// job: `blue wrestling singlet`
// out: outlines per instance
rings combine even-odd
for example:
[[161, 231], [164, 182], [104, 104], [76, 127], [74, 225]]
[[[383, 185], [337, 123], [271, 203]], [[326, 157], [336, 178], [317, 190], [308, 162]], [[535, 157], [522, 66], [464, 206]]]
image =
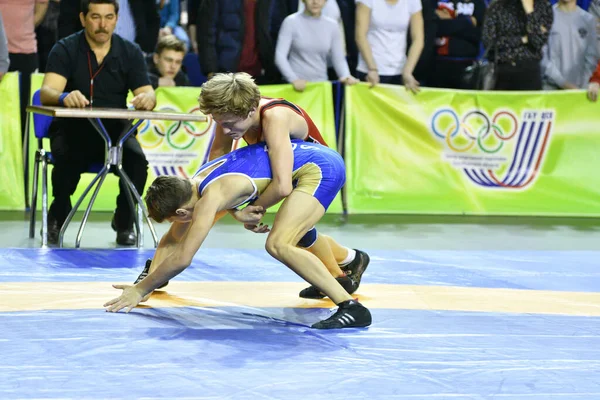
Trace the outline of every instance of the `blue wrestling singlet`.
[[[316, 143], [312, 143], [299, 140], [292, 140], [294, 160], [292, 177], [294, 182], [294, 189], [309, 194], [314, 197], [327, 209], [345, 182], [345, 166], [342, 158], [336, 151]], [[236, 207], [238, 207], [251, 201], [260, 195], [272, 180], [272, 173], [266, 143], [260, 142], [236, 150], [201, 166], [194, 176], [198, 175], [203, 171], [219, 164], [200, 184], [198, 189], [201, 196], [207, 186], [223, 176], [230, 175], [242, 175], [248, 177], [253, 184], [255, 189], [253, 195]]]

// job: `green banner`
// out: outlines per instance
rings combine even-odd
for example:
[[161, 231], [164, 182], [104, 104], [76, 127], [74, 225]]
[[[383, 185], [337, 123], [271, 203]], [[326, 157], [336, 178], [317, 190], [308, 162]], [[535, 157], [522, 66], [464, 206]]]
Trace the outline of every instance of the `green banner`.
[[424, 89], [416, 96], [409, 93], [402, 87], [383, 85], [371, 89], [363, 83], [346, 89], [346, 152], [348, 213], [393, 213], [600, 216], [600, 160], [597, 153], [600, 146], [600, 104], [588, 102], [583, 91], [566, 91], [527, 93], [511, 92], [476, 92]]
[[4, 75], [0, 85], [0, 169], [3, 173], [0, 173], [0, 208], [2, 210], [24, 210], [24, 178], [23, 161], [22, 140], [20, 124], [19, 77], [19, 73], [9, 73]]
[[[208, 123], [194, 123], [170, 121], [146, 121], [139, 126], [137, 138], [145, 152], [150, 166], [147, 187], [159, 175], [168, 175], [191, 176], [207, 160], [209, 147], [214, 135], [214, 123], [209, 119]], [[335, 146], [335, 127], [331, 84], [326, 82], [308, 85], [304, 93], [296, 93], [290, 85], [265, 86], [260, 88], [263, 95], [270, 97], [283, 97], [303, 107], [311, 116], [331, 146]], [[197, 99], [201, 89], [193, 87], [177, 87], [175, 88], [160, 88], [156, 91], [157, 99], [156, 111], [199, 112]], [[119, 189], [117, 177], [109, 173], [94, 204], [94, 210], [107, 211], [114, 210]], [[93, 178], [94, 174], [83, 174], [72, 202], [76, 201]], [[330, 206], [330, 212], [342, 212], [341, 200], [339, 198]], [[43, 75], [34, 76], [32, 86], [34, 91], [41, 87]], [[33, 148], [37, 146], [32, 132], [30, 138]], [[47, 140], [45, 145], [48, 150], [50, 145]], [[34, 159], [30, 155], [30, 163]], [[278, 207], [274, 207], [271, 211], [275, 211]]]

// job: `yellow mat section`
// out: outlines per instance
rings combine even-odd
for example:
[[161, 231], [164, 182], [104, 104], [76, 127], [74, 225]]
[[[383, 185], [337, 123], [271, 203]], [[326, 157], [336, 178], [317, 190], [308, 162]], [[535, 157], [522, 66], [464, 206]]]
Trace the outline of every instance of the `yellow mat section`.
[[[551, 291], [406, 285], [363, 284], [355, 296], [369, 308], [467, 311], [482, 312], [551, 314], [582, 316], [600, 316], [600, 293]], [[185, 307], [189, 306], [218, 307], [231, 306], [313, 308], [328, 308], [334, 306], [330, 300], [306, 300], [298, 298], [298, 292], [305, 287], [306, 283], [274, 282], [175, 282], [170, 283], [165, 291], [157, 292], [143, 305], [151, 307]], [[113, 282], [16, 282], [0, 284], [0, 312], [71, 309], [103, 309], [102, 305], [122, 292], [111, 287]]]

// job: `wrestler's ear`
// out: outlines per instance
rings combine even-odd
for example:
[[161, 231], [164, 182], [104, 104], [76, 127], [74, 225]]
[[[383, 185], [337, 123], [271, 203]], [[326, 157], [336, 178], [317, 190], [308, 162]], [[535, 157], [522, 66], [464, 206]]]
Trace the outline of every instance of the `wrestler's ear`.
[[251, 109], [248, 115], [248, 118], [254, 117], [253, 116], [257, 110], [257, 108], [255, 107]]

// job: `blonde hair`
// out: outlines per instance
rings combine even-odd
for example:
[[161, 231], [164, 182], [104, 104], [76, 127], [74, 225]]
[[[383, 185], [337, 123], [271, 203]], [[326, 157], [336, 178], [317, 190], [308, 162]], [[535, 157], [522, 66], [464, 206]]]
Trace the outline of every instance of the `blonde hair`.
[[218, 73], [202, 85], [199, 100], [199, 108], [202, 113], [207, 114], [231, 114], [237, 117], [246, 118], [252, 109], [257, 108], [261, 97], [259, 89], [251, 75], [241, 72], [239, 73]]
[[163, 51], [167, 50], [171, 50], [184, 53], [186, 52], [185, 43], [177, 38], [175, 35], [165, 35], [158, 40], [155, 52], [157, 55], [161, 55]]

